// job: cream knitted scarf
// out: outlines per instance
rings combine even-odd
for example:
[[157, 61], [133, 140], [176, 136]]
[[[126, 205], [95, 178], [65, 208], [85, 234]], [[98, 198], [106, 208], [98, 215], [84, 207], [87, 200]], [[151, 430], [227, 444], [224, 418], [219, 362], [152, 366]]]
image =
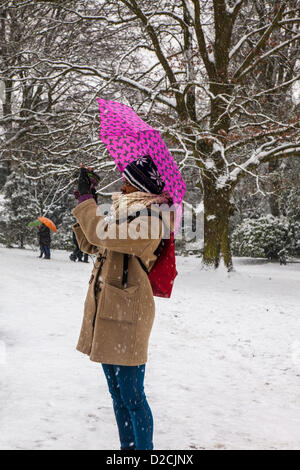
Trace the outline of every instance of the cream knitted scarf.
[[[169, 201], [169, 195], [166, 191], [158, 195], [139, 191], [134, 192], [129, 194], [125, 194], [118, 192], [112, 194], [112, 199], [113, 203], [112, 212], [109, 217], [109, 220], [112, 221], [116, 219], [121, 219], [125, 218], [129, 215], [133, 214], [146, 208], [152, 205], [160, 205], [164, 204], [168, 205]], [[171, 223], [171, 231], [175, 230], [174, 229], [174, 214], [175, 213], [171, 212], [170, 225]]]

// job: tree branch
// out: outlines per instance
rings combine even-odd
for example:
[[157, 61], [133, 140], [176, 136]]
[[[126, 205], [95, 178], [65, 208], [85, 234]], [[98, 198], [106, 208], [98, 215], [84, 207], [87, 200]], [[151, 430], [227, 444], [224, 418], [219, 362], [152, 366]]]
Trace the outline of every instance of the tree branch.
[[208, 50], [201, 22], [201, 12], [199, 0], [192, 0], [194, 7], [195, 12], [194, 13], [194, 19], [195, 29], [199, 50], [206, 69], [208, 75], [211, 80], [216, 80], [216, 73], [214, 60], [211, 60], [208, 54]]
[[297, 41], [300, 37], [300, 33], [298, 34], [297, 34], [292, 38], [283, 42], [277, 46], [272, 49], [271, 49], [261, 56], [253, 63], [246, 69], [244, 69], [244, 70], [239, 77], [238, 81], [241, 81], [242, 78], [256, 67], [260, 62], [264, 60], [271, 55], [278, 52], [278, 51], [286, 46], [292, 42], [293, 42]]
[[270, 36], [277, 25], [282, 16], [288, 0], [285, 0], [282, 5], [281, 5], [272, 22], [260, 39], [254, 48], [250, 51], [248, 55], [244, 61], [234, 74], [232, 78], [236, 81], [240, 81], [241, 77], [244, 76], [244, 71], [249, 68], [252, 61], [259, 53], [265, 45]]
[[229, 179], [233, 187], [235, 186], [244, 175], [245, 172], [249, 172], [258, 167], [262, 164], [276, 158], [284, 158], [292, 156], [300, 157], [300, 143], [290, 143], [288, 144], [282, 144], [282, 145], [266, 151], [259, 149], [253, 152], [253, 154], [244, 164], [238, 165], [233, 163], [236, 167], [230, 174]]

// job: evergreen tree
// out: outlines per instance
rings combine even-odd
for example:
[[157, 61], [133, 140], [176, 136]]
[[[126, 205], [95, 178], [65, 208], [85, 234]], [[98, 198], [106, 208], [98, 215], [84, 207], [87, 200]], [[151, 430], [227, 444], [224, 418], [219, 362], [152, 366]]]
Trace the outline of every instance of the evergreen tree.
[[60, 213], [60, 218], [61, 222], [58, 226], [58, 230], [54, 238], [53, 237], [52, 247], [56, 249], [60, 249], [69, 251], [73, 251], [74, 247], [72, 226], [76, 223], [76, 220], [72, 214], [71, 210], [74, 205], [74, 198], [70, 196], [69, 201], [69, 206], [65, 206]]
[[32, 194], [31, 185], [29, 181], [21, 175], [17, 173], [12, 173], [7, 179], [3, 189], [3, 194], [5, 198], [4, 202], [5, 222], [5, 240], [7, 246], [11, 246], [14, 244], [18, 244], [20, 248], [24, 248], [25, 242], [32, 242], [32, 230], [27, 227], [28, 223], [34, 219], [35, 213], [35, 209], [34, 198]]
[[4, 185], [6, 181], [7, 175], [7, 170], [6, 166], [2, 163], [0, 161], [0, 190]]

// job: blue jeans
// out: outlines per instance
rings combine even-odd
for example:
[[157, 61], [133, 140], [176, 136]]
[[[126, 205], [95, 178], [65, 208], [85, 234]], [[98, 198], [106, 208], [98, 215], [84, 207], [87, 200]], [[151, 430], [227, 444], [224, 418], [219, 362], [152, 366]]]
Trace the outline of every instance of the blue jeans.
[[48, 257], [49, 258], [51, 254], [50, 250], [50, 246], [49, 245], [41, 244], [40, 245], [40, 249], [41, 253], [45, 255], [45, 257]]
[[134, 450], [153, 450], [153, 417], [144, 392], [144, 385], [145, 365], [137, 366], [122, 366], [102, 364], [103, 369], [106, 377], [110, 393], [112, 397], [114, 410], [118, 427], [121, 446], [121, 450], [133, 449]]

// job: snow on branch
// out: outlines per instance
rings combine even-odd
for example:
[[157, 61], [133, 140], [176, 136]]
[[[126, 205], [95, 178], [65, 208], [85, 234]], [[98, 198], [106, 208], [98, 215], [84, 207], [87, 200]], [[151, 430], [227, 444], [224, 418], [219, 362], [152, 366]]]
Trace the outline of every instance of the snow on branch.
[[250, 158], [240, 165], [233, 163], [236, 168], [230, 172], [229, 179], [231, 183], [236, 182], [243, 176], [243, 173], [252, 170], [257, 167], [262, 163], [266, 162], [274, 158], [283, 158], [293, 156], [300, 156], [300, 142], [296, 143], [286, 143], [278, 146], [274, 148], [268, 150], [264, 150], [266, 143], [258, 149], [254, 150]]
[[208, 74], [211, 79], [215, 78], [216, 76], [214, 57], [210, 52], [207, 44], [207, 40], [204, 33], [201, 21], [201, 9], [200, 5], [199, 0], [192, 0], [194, 7], [194, 17], [195, 31], [197, 39], [199, 50], [204, 63]]
[[228, 4], [226, 4], [226, 10], [229, 15], [231, 15], [235, 16], [238, 12], [242, 6], [244, 0], [239, 0], [231, 7], [230, 8]]
[[257, 66], [260, 62], [264, 60], [271, 55], [275, 54], [276, 53], [281, 49], [293, 42], [296, 42], [300, 37], [300, 32], [299, 34], [295, 34], [292, 38], [285, 41], [258, 57], [257, 60], [250, 65], [241, 72], [238, 76], [238, 80], [240, 81], [243, 77]]
[[262, 49], [271, 35], [273, 31], [277, 25], [282, 16], [288, 0], [285, 0], [280, 7], [277, 12], [272, 22], [265, 32], [261, 37], [256, 45], [251, 50], [243, 62], [233, 75], [234, 80], [237, 81], [241, 79], [241, 77], [245, 75], [245, 69], [247, 72], [252, 68], [251, 64], [254, 58], [258, 56], [259, 53]]
[[[173, 108], [176, 108], [176, 102], [161, 95], [157, 95], [155, 91], [150, 88], [145, 86], [137, 81], [125, 76], [121, 74], [113, 76], [112, 78], [111, 74], [101, 71], [91, 66], [77, 64], [73, 64], [66, 61], [57, 61], [49, 59], [43, 59], [29, 68], [33, 68], [42, 63], [50, 64], [58, 69], [62, 69], [63, 70], [59, 73], [60, 74], [50, 78], [57, 78], [62, 75], [64, 76], [68, 73], [74, 72], [83, 73], [89, 73], [90, 75], [98, 77], [108, 82], [119, 82], [130, 86], [144, 93], [151, 98], [154, 97], [159, 101]], [[43, 77], [33, 77], [37, 80], [43, 80]], [[49, 77], [45, 78], [45, 80], [49, 80]]]

